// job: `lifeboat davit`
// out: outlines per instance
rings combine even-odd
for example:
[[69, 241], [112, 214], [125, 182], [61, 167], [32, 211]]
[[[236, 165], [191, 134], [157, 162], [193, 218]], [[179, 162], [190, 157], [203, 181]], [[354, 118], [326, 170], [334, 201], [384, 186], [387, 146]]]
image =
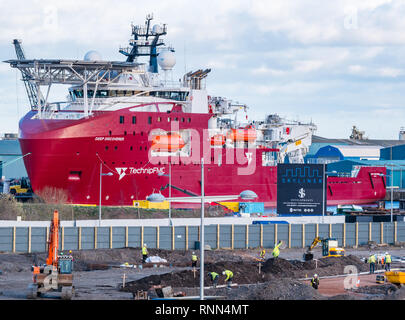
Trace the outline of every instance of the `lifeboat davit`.
[[217, 134], [213, 136], [212, 136], [210, 141], [212, 146], [223, 146], [225, 144], [226, 140], [225, 136], [221, 134]]
[[169, 133], [166, 135], [158, 135], [153, 138], [151, 147], [153, 151], [174, 152], [175, 152], [182, 149], [185, 145], [183, 138], [178, 134], [176, 133]]
[[229, 133], [228, 134], [228, 138], [234, 142], [252, 142], [256, 141], [257, 137], [256, 129], [251, 125], [249, 125], [244, 128], [238, 129], [231, 129]]

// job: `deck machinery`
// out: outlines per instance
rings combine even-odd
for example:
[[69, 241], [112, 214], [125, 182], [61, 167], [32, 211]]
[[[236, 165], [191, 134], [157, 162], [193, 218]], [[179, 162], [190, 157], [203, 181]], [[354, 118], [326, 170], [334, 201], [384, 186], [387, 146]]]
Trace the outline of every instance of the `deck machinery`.
[[28, 287], [28, 298], [34, 299], [44, 293], [49, 292], [61, 292], [61, 298], [65, 300], [70, 300], [74, 294], [73, 279], [73, 257], [70, 255], [58, 254], [59, 242], [59, 231], [60, 225], [58, 210], [54, 210], [53, 219], [50, 226], [48, 245], [48, 256], [44, 265], [40, 266], [36, 263], [32, 266], [33, 276], [33, 282]]

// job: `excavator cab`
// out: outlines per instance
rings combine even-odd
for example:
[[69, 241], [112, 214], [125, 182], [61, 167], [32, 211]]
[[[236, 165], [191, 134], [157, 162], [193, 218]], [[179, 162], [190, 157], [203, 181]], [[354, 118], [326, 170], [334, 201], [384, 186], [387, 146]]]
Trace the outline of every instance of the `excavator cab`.
[[326, 239], [322, 239], [322, 253], [323, 257], [339, 257], [344, 256], [345, 250], [342, 248], [338, 247], [338, 242], [336, 238], [328, 238]]
[[58, 260], [58, 269], [60, 274], [72, 274], [73, 270], [73, 257], [69, 255], [59, 255]]

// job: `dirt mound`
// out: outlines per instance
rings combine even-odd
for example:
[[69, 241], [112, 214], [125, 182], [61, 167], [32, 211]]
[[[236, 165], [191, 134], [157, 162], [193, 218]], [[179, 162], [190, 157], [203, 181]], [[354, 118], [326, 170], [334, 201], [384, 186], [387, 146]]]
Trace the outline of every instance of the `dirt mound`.
[[276, 277], [283, 277], [302, 278], [312, 276], [315, 272], [320, 276], [344, 274], [345, 267], [349, 265], [355, 266], [359, 272], [367, 271], [369, 267], [362, 260], [355, 256], [349, 255], [351, 256], [339, 257], [328, 257], [313, 261], [315, 260], [305, 262], [297, 260], [286, 260], [279, 258], [275, 259], [273, 258], [266, 260], [262, 268], [263, 271]]
[[[310, 286], [296, 280], [286, 279], [275, 279], [262, 283], [246, 285], [240, 285], [231, 289], [224, 288], [210, 289], [206, 289], [204, 293], [207, 296], [220, 296], [227, 300], [325, 300], [326, 298], [321, 295], [314, 289]], [[199, 296], [199, 288], [178, 288], [179, 291], [185, 292], [187, 296]]]

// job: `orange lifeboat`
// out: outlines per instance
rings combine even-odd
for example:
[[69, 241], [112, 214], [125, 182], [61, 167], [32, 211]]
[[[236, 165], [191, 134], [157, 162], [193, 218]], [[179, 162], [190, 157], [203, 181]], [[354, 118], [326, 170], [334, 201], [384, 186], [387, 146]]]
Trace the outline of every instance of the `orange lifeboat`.
[[176, 133], [169, 133], [166, 135], [158, 135], [153, 138], [151, 147], [153, 151], [174, 152], [175, 152], [183, 148], [185, 145], [183, 138], [178, 134]]
[[232, 140], [234, 142], [252, 142], [256, 140], [257, 136], [256, 130], [255, 130], [254, 126], [250, 125], [240, 129], [231, 129], [229, 133], [228, 134], [228, 138]]
[[226, 139], [224, 135], [220, 134], [215, 134], [217, 135], [212, 136], [210, 141], [212, 146], [223, 146], [225, 143]]

